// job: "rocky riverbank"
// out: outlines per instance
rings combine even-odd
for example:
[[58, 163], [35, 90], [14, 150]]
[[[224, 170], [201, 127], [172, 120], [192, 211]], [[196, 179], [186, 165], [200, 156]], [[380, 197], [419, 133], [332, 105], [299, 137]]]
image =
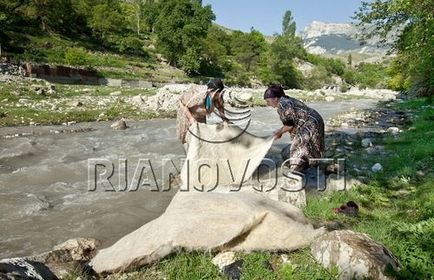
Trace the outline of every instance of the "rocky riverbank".
[[[193, 84], [173, 84], [164, 86], [160, 88], [121, 87], [111, 86], [92, 86], [52, 84], [44, 80], [13, 75], [0, 75], [0, 126], [31, 125], [58, 124], [67, 125], [80, 122], [113, 120], [122, 118], [134, 120], [141, 120], [154, 118], [175, 117], [176, 101], [180, 93], [190, 88]], [[306, 91], [300, 90], [288, 90], [286, 94], [306, 102], [323, 101], [331, 102], [364, 98], [378, 100], [394, 100], [398, 93], [387, 90], [359, 90], [353, 89], [344, 93], [327, 90]], [[265, 88], [254, 89], [246, 88], [229, 88], [237, 95], [248, 94], [253, 97], [252, 106], [265, 106], [262, 96]]]

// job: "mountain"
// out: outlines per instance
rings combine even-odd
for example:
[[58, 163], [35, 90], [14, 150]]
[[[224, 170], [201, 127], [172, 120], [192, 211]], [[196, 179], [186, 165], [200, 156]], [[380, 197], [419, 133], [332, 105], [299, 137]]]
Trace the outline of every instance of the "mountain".
[[350, 54], [359, 54], [366, 58], [377, 58], [385, 55], [387, 51], [387, 48], [378, 46], [379, 39], [375, 38], [365, 41], [361, 41], [356, 36], [362, 31], [354, 25], [347, 23], [325, 23], [317, 21], [313, 21], [310, 25], [306, 26], [299, 34], [303, 40], [306, 50], [311, 53], [317, 54], [336, 55], [341, 56]]

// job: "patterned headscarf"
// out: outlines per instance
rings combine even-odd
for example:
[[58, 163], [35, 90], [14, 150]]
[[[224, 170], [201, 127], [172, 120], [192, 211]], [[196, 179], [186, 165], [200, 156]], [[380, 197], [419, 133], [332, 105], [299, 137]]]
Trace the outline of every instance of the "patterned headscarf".
[[207, 84], [207, 89], [210, 90], [217, 90], [219, 92], [223, 90], [224, 89], [224, 85], [221, 79], [215, 78], [214, 79], [210, 79]]
[[273, 98], [280, 98], [286, 95], [281, 85], [270, 85], [267, 89], [264, 94], [264, 99]]

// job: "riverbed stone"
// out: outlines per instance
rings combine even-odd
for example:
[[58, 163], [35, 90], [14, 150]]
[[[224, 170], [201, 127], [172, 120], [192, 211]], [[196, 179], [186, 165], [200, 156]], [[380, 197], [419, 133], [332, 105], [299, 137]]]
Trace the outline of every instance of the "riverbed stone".
[[222, 271], [224, 267], [236, 261], [236, 259], [235, 252], [229, 251], [227, 252], [223, 252], [218, 254], [212, 259], [212, 263], [216, 266]]
[[386, 266], [390, 266], [396, 270], [400, 267], [400, 263], [386, 247], [379, 243], [371, 239], [368, 235], [347, 230], [337, 230], [324, 235], [315, 240], [311, 246], [311, 252], [314, 258], [322, 265], [326, 268], [336, 267], [340, 270], [339, 279], [394, 279], [385, 275], [385, 270]]
[[113, 91], [115, 92], [111, 92], [110, 95], [111, 96], [119, 96], [123, 93], [120, 91]]
[[80, 101], [76, 100], [73, 100], [66, 103], [66, 105], [70, 107], [79, 107], [83, 105], [84, 104]]
[[365, 148], [369, 147], [373, 145], [372, 140], [369, 138], [364, 138], [366, 139], [362, 139], [361, 143], [363, 148], [364, 146]]
[[42, 263], [48, 267], [57, 277], [61, 277], [73, 270], [77, 270], [77, 268], [82, 263], [88, 261], [95, 256], [97, 249], [102, 242], [92, 238], [73, 238], [75, 239], [70, 239], [58, 245], [54, 246], [52, 250], [42, 253], [42, 254], [25, 257], [24, 260]]
[[0, 260], [0, 279], [11, 280], [56, 280], [58, 279], [50, 270], [47, 266], [42, 263], [34, 261], [30, 261], [23, 258], [12, 258]]
[[111, 125], [111, 128], [115, 130], [124, 130], [128, 128], [124, 119], [122, 119], [117, 121]]
[[392, 133], [390, 134], [397, 135], [400, 131], [401, 130], [397, 127], [389, 127], [387, 130], [387, 132]]
[[371, 168], [371, 170], [375, 173], [381, 171], [383, 168], [381, 164], [379, 163], [374, 164]]

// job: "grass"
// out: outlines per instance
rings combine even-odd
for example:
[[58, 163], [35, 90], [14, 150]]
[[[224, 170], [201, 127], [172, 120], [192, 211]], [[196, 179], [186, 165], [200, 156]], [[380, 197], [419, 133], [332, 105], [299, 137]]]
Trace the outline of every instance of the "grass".
[[23, 53], [19, 53], [11, 54], [16, 61], [30, 61], [38, 63], [43, 63], [55, 65], [63, 65], [88, 69], [95, 70], [100, 77], [149, 81], [159, 83], [175, 82], [180, 83], [193, 81], [183, 71], [160, 62], [154, 50], [147, 47], [150, 43], [146, 44], [140, 54], [135, 54], [117, 53], [101, 48], [100, 44], [86, 40], [72, 40], [56, 34], [49, 36], [42, 34], [36, 36], [9, 31], [6, 32], [9, 37], [14, 38], [18, 41], [25, 42]]
[[[402, 263], [402, 270], [395, 275], [402, 279], [434, 279], [434, 266], [432, 262], [434, 255], [434, 180], [433, 176], [434, 156], [434, 143], [431, 138], [434, 131], [432, 124], [434, 113], [434, 108], [424, 106], [424, 100], [413, 100], [393, 105], [398, 110], [413, 110], [412, 128], [403, 132], [398, 137], [388, 136], [384, 142], [388, 156], [369, 157], [369, 161], [382, 163], [383, 171], [371, 176], [367, 184], [346, 192], [339, 192], [320, 197], [310, 197], [304, 212], [311, 220], [322, 221], [333, 221], [337, 219], [350, 229], [360, 232], [366, 233], [375, 240], [381, 242], [393, 252]], [[361, 214], [359, 218], [338, 217], [329, 210], [349, 200], [356, 201], [361, 207]], [[423, 172], [423, 176], [417, 175], [417, 172]], [[366, 164], [366, 159], [362, 159]]]

